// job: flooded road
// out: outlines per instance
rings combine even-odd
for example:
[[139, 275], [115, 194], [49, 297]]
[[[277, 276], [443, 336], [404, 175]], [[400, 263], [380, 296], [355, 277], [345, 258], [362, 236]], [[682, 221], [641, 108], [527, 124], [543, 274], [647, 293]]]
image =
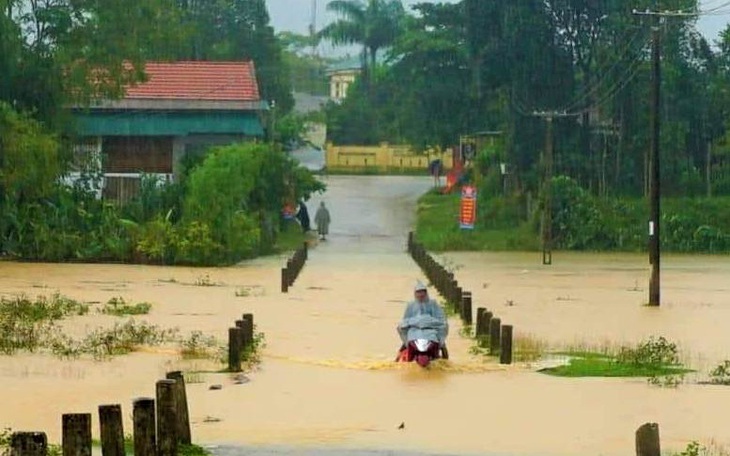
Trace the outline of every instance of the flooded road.
[[[205, 269], [99, 265], [56, 265], [0, 263], [2, 294], [48, 294], [57, 291], [80, 300], [104, 302], [113, 296], [154, 303], [151, 314], [140, 319], [186, 332], [201, 330], [223, 340], [231, 323], [244, 312], [253, 312], [267, 343], [261, 368], [247, 375], [251, 381], [238, 386], [225, 374], [197, 373], [188, 389], [194, 440], [214, 446], [219, 456], [266, 455], [350, 454], [354, 456], [401, 454], [577, 455], [623, 455], [632, 453], [634, 429], [648, 420], [660, 423], [664, 448], [681, 449], [690, 439], [730, 445], [726, 414], [730, 407], [730, 389], [689, 384], [673, 389], [649, 387], [643, 379], [564, 379], [545, 376], [526, 365], [503, 367], [468, 354], [472, 342], [459, 336], [459, 322], [453, 319], [449, 345], [453, 363], [428, 370], [392, 363], [399, 341], [394, 330], [420, 271], [404, 252], [406, 234], [414, 219], [415, 201], [431, 184], [428, 178], [329, 177], [327, 194], [310, 202], [310, 213], [324, 199], [333, 217], [330, 238], [312, 249], [309, 261], [289, 294], [279, 294], [279, 271], [285, 258], [265, 258], [230, 268]], [[539, 254], [507, 253], [443, 254], [443, 260], [456, 266], [460, 282], [474, 293], [475, 306], [487, 306], [515, 328], [516, 337], [531, 336], [555, 347], [627, 343], [660, 334], [678, 342], [686, 360], [705, 371], [730, 354], [730, 261], [723, 257], [665, 257], [664, 306], [660, 309], [645, 308], [648, 267], [645, 256], [630, 255], [555, 254], [553, 267], [542, 267]], [[0, 426], [47, 431], [52, 441], [60, 439], [60, 413], [94, 411], [100, 403], [122, 403], [128, 417], [132, 398], [154, 394], [154, 382], [172, 368], [207, 370], [164, 350], [151, 350], [107, 362], [61, 361], [35, 355], [0, 357]], [[68, 331], [80, 332], [111, 321], [110, 317], [93, 315], [72, 320]], [[235, 296], [242, 289], [255, 290], [244, 297]], [[195, 286], [204, 277], [214, 286]], [[222, 384], [222, 390], [209, 391], [210, 384]]]

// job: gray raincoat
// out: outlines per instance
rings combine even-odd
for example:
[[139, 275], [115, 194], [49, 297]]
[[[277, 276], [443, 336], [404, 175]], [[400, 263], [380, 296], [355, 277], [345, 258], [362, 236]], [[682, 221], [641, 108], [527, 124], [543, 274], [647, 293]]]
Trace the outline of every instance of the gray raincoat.
[[330, 214], [327, 208], [322, 203], [316, 212], [314, 221], [317, 226], [317, 230], [319, 235], [325, 235], [329, 234], [329, 226], [331, 222]]
[[441, 346], [445, 345], [446, 338], [448, 335], [448, 322], [442, 309], [435, 300], [429, 299], [426, 303], [421, 303], [417, 301], [413, 301], [407, 306], [402, 320], [398, 327], [398, 331], [403, 343], [418, 339], [425, 339], [434, 341], [438, 341]]

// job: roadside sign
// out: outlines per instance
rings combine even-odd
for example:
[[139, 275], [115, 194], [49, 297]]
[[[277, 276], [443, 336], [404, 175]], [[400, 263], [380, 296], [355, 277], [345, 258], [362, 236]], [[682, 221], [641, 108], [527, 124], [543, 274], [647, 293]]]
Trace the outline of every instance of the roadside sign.
[[464, 186], [462, 189], [461, 208], [460, 215], [460, 228], [473, 230], [475, 226], [476, 216], [476, 210], [477, 192], [475, 186]]

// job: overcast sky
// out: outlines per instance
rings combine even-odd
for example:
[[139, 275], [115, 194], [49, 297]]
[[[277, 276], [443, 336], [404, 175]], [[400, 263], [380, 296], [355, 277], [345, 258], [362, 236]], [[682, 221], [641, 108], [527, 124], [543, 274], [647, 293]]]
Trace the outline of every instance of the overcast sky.
[[[287, 30], [306, 34], [311, 18], [312, 0], [266, 0], [273, 25], [277, 31]], [[730, 19], [730, 15], [725, 16], [711, 16], [701, 18], [697, 25], [700, 30], [712, 43], [717, 38], [720, 31], [725, 28]], [[335, 18], [324, 8], [329, 0], [317, 0], [318, 9], [317, 24], [318, 29]], [[407, 7], [425, 0], [403, 0], [403, 4]], [[324, 46], [320, 51], [324, 54], [332, 54], [332, 49]], [[701, 0], [715, 7], [717, 0]], [[453, 3], [458, 0], [443, 0], [447, 3]]]

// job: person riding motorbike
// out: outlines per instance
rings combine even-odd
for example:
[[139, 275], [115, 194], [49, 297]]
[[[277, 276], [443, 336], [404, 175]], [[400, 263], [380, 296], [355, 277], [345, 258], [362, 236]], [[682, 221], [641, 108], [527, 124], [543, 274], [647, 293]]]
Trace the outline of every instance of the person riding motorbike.
[[448, 351], [446, 347], [446, 340], [449, 328], [447, 319], [442, 309], [437, 302], [429, 297], [427, 287], [419, 281], [415, 287], [414, 292], [415, 299], [408, 304], [397, 330], [402, 341], [401, 353], [407, 350], [410, 343], [420, 339], [430, 341], [436, 344], [434, 358], [439, 357], [439, 350], [442, 357], [448, 359]]

